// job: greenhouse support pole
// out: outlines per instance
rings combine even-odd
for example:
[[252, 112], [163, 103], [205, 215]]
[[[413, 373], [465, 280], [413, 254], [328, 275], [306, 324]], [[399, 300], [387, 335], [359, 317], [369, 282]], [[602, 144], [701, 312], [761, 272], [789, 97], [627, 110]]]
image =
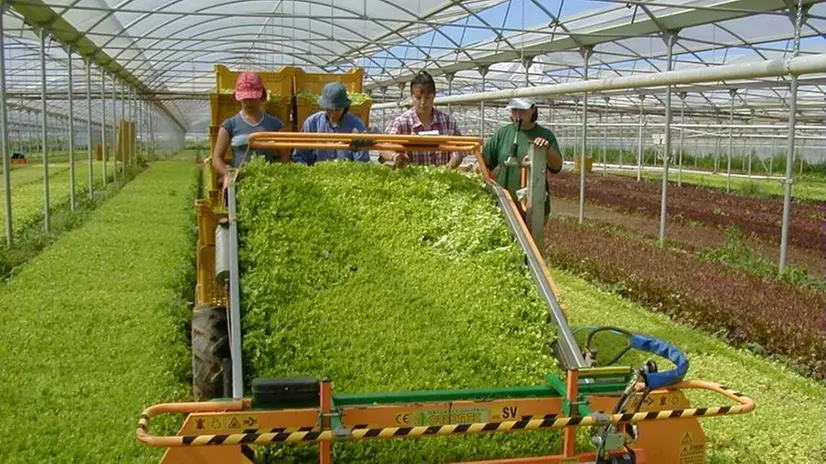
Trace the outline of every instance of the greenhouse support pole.
[[[748, 159], [748, 178], [751, 179], [752, 175], [752, 158], [753, 160], [752, 152], [753, 150], [748, 148], [746, 139], [743, 139], [744, 149], [747, 153]], [[751, 112], [751, 124], [754, 125], [754, 109]]]
[[624, 121], [623, 123], [624, 118], [624, 114], [620, 112], [620, 121], [619, 144], [619, 166], [621, 170], [624, 166]]
[[150, 143], [150, 156], [154, 158], [156, 149], [155, 144], [156, 139], [154, 129], [154, 119], [155, 117], [154, 110], [148, 101], [148, 123]]
[[[798, 75], [792, 74], [790, 83], [789, 100], [788, 143], [786, 166], [786, 170], [784, 182], [784, 204], [781, 229], [781, 244], [779, 264], [779, 274], [785, 273], [787, 255], [789, 226], [791, 205], [793, 170], [793, 166], [795, 147], [795, 135], [796, 113], [798, 86]], [[795, 32], [793, 58], [797, 58], [800, 52], [800, 38], [803, 16], [803, 9], [802, 0], [798, 0], [797, 5], [795, 19]]]
[[113, 181], [117, 183], [118, 177], [118, 156], [121, 155], [122, 134], [118, 125], [117, 104], [117, 84], [116, 77], [113, 73], [112, 78], [112, 101], [113, 143], [114, 152], [113, 157]]
[[106, 94], [105, 90], [106, 80], [106, 76], [104, 71], [101, 67], [101, 136], [102, 154], [102, 185], [105, 190], [107, 183], [107, 167], [108, 162], [107, 153], [106, 126]]
[[[582, 139], [580, 162], [580, 187], [579, 210], [579, 215], [578, 220], [581, 225], [584, 222], [585, 210], [585, 184], [587, 167], [586, 162], [587, 156], [587, 143], [588, 95], [586, 91], [583, 95]], [[584, 66], [584, 70], [583, 79], [588, 81], [589, 59], [593, 51], [593, 47], [583, 47], [580, 51], [583, 58]]]
[[[680, 128], [679, 150], [678, 171], [678, 186], [682, 186], [683, 159], [684, 143], [684, 128]], [[684, 124], [685, 108], [685, 99], [687, 95], [686, 92], [682, 92], [679, 94], [681, 101], [681, 105], [680, 122], [681, 126]]]
[[[449, 72], [445, 73], [445, 77], [448, 83], [448, 96], [452, 95], [453, 86], [453, 82], [455, 75], [455, 73]], [[447, 109], [448, 114], [453, 115], [453, 108], [451, 104], [448, 104]]]
[[44, 192], [44, 233], [50, 234], [50, 210], [49, 187], [48, 144], [47, 95], [45, 39], [47, 33], [45, 29], [40, 29], [40, 66], [41, 88], [41, 107], [42, 113], [41, 117], [42, 123], [41, 133], [42, 145], [43, 180]]
[[92, 199], [94, 195], [93, 166], [94, 166], [93, 151], [93, 120], [92, 115], [91, 82], [91, 59], [87, 59], [85, 63], [86, 92], [87, 96], [87, 139], [88, 161], [89, 172], [88, 175], [88, 190], [89, 198]]
[[[485, 136], [485, 102], [480, 100], [480, 136], [483, 140]], [[479, 72], [481, 75], [481, 88], [482, 92], [485, 92], [486, 84], [486, 77], [489, 68], [486, 66], [482, 66], [479, 68]]]
[[[665, 107], [665, 142], [663, 163], [661, 208], [659, 230], [659, 240], [660, 246], [665, 246], [667, 218], [668, 175], [672, 148], [671, 126], [673, 117], [672, 112], [672, 86], [668, 85], [666, 90]], [[678, 31], [667, 31], [664, 37], [667, 44], [667, 71], [671, 71], [673, 66], [673, 47], [677, 39]]]
[[645, 94], [640, 94], [640, 109], [639, 118], [638, 141], [637, 171], [637, 181], [641, 180], [642, 169], [643, 149], [643, 144], [642, 140], [643, 132], [644, 115], [643, 111], [644, 109], [643, 105], [645, 97]]
[[70, 210], [74, 212], [76, 208], [75, 187], [76, 179], [74, 149], [74, 121], [73, 98], [73, 69], [72, 50], [70, 47], [67, 51], [68, 79], [68, 108], [69, 116], [68, 120], [69, 158], [70, 182]]
[[[381, 131], [382, 133], [386, 132], [386, 111], [385, 109], [381, 109], [380, 122], [381, 120]], [[387, 87], [381, 87], [382, 103], [386, 102], [386, 99]]]
[[6, 246], [12, 248], [13, 242], [12, 208], [9, 147], [7, 101], [6, 89], [5, 48], [5, 33], [3, 17], [9, 3], [4, 2], [0, 7], [0, 104], [0, 131], [0, 140], [2, 160], [4, 195], [5, 224]]
[[730, 99], [730, 104], [729, 108], [730, 112], [729, 123], [730, 123], [729, 132], [729, 138], [727, 154], [727, 164], [726, 187], [726, 192], [730, 194], [731, 186], [731, 167], [733, 147], [733, 129], [732, 127], [734, 123], [734, 101], [737, 90], [735, 89], [729, 89]]
[[138, 123], [137, 118], [138, 112], [137, 89], [133, 87], [130, 90], [130, 95], [131, 101], [130, 105], [131, 113], [130, 119], [134, 125], [134, 129], [131, 129], [130, 137], [131, 143], [131, 150], [130, 155], [132, 160], [132, 164], [137, 164], [137, 137]]
[[607, 175], [607, 156], [608, 134], [608, 115], [609, 97], [604, 97], [605, 106], [604, 108], [602, 120], [605, 124], [603, 128], [603, 148], [602, 152], [603, 164], [603, 177]]

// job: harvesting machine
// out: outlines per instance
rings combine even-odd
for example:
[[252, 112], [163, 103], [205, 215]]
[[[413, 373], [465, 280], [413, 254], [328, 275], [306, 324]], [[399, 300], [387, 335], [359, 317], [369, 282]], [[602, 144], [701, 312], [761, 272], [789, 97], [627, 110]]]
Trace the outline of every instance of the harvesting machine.
[[[137, 438], [148, 446], [167, 448], [161, 463], [254, 463], [253, 445], [318, 443], [320, 463], [330, 464], [333, 441], [416, 438], [481, 433], [529, 433], [534, 430], [562, 429], [563, 445], [560, 454], [495, 461], [503, 463], [618, 463], [699, 464], [705, 462], [705, 437], [698, 418], [747, 413], [755, 409], [754, 402], [743, 394], [713, 382], [684, 379], [689, 365], [684, 353], [668, 342], [612, 327], [591, 328], [583, 347], [576, 340], [542, 257], [547, 150], [534, 146], [525, 154], [513, 153], [508, 163], [523, 166], [523, 188], [517, 200], [495, 182], [481, 159], [482, 139], [471, 137], [419, 136], [365, 134], [314, 134], [286, 132], [253, 134], [249, 147], [279, 149], [310, 148], [464, 152], [475, 157], [488, 192], [494, 197], [509, 228], [525, 255], [525, 262], [558, 335], [551, 348], [565, 370], [565, 376], [550, 374], [535, 385], [504, 388], [373, 393], [333, 392], [333, 379], [302, 377], [253, 379], [247, 396], [242, 369], [236, 192], [234, 183], [222, 195], [213, 177], [209, 198], [197, 201], [198, 229], [196, 307], [191, 321], [195, 402], [157, 404], [146, 409], [139, 418]], [[590, 341], [599, 333], [611, 333], [628, 339], [621, 353], [602, 363]], [[176, 436], [155, 436], [150, 433], [150, 420], [167, 412], [187, 415]], [[617, 365], [616, 361], [631, 348], [667, 359], [670, 369], [661, 370], [652, 358], [640, 366]], [[692, 389], [712, 392], [727, 400], [720, 406], [691, 407], [684, 392]], [[577, 427], [592, 427], [592, 451], [579, 451], [575, 447]]]

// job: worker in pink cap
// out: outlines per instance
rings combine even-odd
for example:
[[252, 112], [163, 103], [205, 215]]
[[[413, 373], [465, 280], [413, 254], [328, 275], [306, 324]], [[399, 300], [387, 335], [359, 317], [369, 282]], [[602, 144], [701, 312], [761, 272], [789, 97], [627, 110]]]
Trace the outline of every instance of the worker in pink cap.
[[[267, 93], [259, 76], [252, 72], [242, 72], [236, 82], [234, 95], [236, 100], [240, 102], [241, 106], [240, 112], [224, 121], [219, 129], [212, 158], [213, 168], [223, 177], [223, 188], [228, 187], [230, 180], [230, 176], [228, 168], [223, 159], [223, 155], [228, 147], [232, 146], [232, 168], [239, 168], [247, 152], [249, 135], [258, 132], [278, 132], [285, 126], [278, 118], [268, 114], [261, 109], [261, 104], [267, 100]], [[284, 153], [274, 150], [257, 150], [252, 150], [248, 156], [264, 156], [269, 162], [278, 161], [289, 162], [289, 153]]]

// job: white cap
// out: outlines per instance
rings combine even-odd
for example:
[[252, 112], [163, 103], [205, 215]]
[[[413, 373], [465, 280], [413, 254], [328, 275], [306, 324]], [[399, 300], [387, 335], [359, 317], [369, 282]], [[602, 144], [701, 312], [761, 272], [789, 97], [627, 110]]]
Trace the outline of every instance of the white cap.
[[522, 110], [526, 110], [536, 105], [536, 101], [532, 98], [518, 98], [510, 100], [506, 108], [510, 110], [513, 109]]

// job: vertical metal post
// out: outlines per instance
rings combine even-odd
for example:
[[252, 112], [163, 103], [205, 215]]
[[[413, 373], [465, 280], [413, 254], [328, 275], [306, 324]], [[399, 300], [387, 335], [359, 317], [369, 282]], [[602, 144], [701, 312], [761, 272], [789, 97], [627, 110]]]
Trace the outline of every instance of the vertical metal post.
[[242, 398], [244, 392], [241, 356], [242, 356], [241, 344], [240, 309], [240, 298], [238, 252], [236, 210], [235, 186], [231, 184], [228, 189], [228, 206], [230, 234], [229, 244], [230, 252], [230, 297], [229, 320], [230, 350], [232, 362], [232, 388], [233, 398]]
[[685, 115], [685, 99], [687, 95], [686, 92], [680, 92], [681, 105], [680, 122], [681, 127], [680, 130], [679, 146], [678, 175], [678, 186], [682, 187], [683, 156], [684, 146], [684, 128], [682, 127], [685, 123], [684, 117]]
[[530, 167], [529, 172], [528, 210], [526, 216], [529, 228], [537, 247], [543, 255], [544, 245], [545, 215], [547, 171], [547, 148], [530, 144], [527, 153]]
[[[450, 73], [445, 73], [445, 77], [448, 83], [448, 96], [452, 96], [453, 86], [453, 82], [455, 75], [455, 73], [449, 72]], [[449, 103], [447, 108], [448, 114], [453, 115], [453, 111], [451, 103], [450, 105]]]
[[524, 58], [522, 61], [523, 66], [525, 69], [525, 87], [529, 87], [530, 85], [530, 77], [529, 70], [533, 63], [533, 58]]
[[155, 143], [154, 120], [155, 115], [151, 100], [147, 102], [148, 112], [148, 123], [150, 146], [149, 153], [151, 157], [155, 157]]
[[[755, 147], [752, 147], [752, 149], [749, 149], [747, 141], [745, 137], [743, 139], [743, 148], [748, 152], [749, 162], [749, 179], [751, 179], [751, 157], [752, 159], [751, 153], [753, 149]], [[751, 124], [753, 127], [754, 123], [754, 110], [751, 110]]]
[[[667, 218], [668, 175], [672, 148], [671, 127], [673, 117], [671, 104], [672, 102], [672, 86], [668, 85], [666, 90], [665, 109], [665, 142], [663, 162], [662, 184], [661, 191], [661, 206], [659, 230], [659, 240], [660, 246], [665, 246]], [[673, 31], [666, 32], [665, 38], [667, 45], [667, 71], [673, 70], [673, 47], [677, 38], [677, 32]]]
[[[776, 138], [772, 137], [772, 142], [771, 155], [769, 167], [769, 176], [773, 176], [773, 161], [776, 155]], [[776, 134], [776, 131], [773, 133]]]
[[136, 158], [137, 122], [137, 113], [136, 90], [133, 86], [130, 90], [130, 109], [131, 115], [130, 117], [132, 124], [130, 127], [130, 159], [133, 166], [136, 162]]
[[42, 143], [44, 199], [44, 233], [50, 234], [50, 210], [49, 187], [48, 144], [47, 95], [45, 39], [47, 34], [45, 29], [40, 29], [40, 55], [41, 87], [42, 132], [41, 133]]
[[620, 113], [619, 149], [619, 163], [620, 171], [624, 166], [624, 113]]
[[[386, 110], [382, 108], [380, 117], [381, 123], [381, 129], [382, 133], [385, 133], [387, 128], [386, 123]], [[386, 103], [387, 102], [386, 95], [387, 91], [387, 87], [383, 87], [379, 90], [381, 90], [382, 99], [382, 103]]]
[[12, 208], [9, 151], [8, 122], [6, 86], [5, 51], [5, 34], [3, 17], [8, 4], [4, 2], [0, 7], [0, 129], [3, 133], [0, 133], [0, 156], [2, 156], [5, 220], [6, 247], [12, 248], [13, 242]]
[[113, 112], [112, 116], [113, 126], [113, 147], [114, 151], [113, 160], [113, 181], [117, 182], [118, 176], [118, 158], [121, 154], [120, 146], [122, 145], [122, 134], [118, 125], [117, 104], [117, 84], [116, 77], [113, 73], [112, 78], [112, 108]]
[[[587, 148], [587, 131], [588, 93], [583, 93], [582, 140], [580, 162], [580, 187], [579, 210], [579, 215], [578, 220], [581, 225], [584, 221], [585, 207], [585, 191]], [[593, 47], [584, 47], [581, 51], [584, 63], [584, 80], [588, 80], [589, 63], [589, 59], [593, 51]]]
[[120, 92], [121, 113], [120, 122], [121, 135], [120, 137], [122, 170], [125, 170], [127, 159], [127, 134], [123, 130], [124, 121], [126, 120], [126, 104], [127, 100], [126, 91], [126, 86], [122, 81]]
[[645, 95], [641, 93], [640, 97], [639, 129], [638, 127], [638, 145], [637, 168], [637, 181], [640, 181], [642, 176], [643, 154], [643, 143], [642, 139], [643, 135], [644, 113], [643, 114], [644, 109], [643, 102], [644, 104]]
[[102, 185], [105, 190], [108, 181], [107, 172], [108, 165], [106, 130], [106, 94], [105, 90], [106, 80], [106, 76], [104, 71], [101, 67], [101, 134], [102, 156]]
[[[779, 264], [779, 271], [782, 275], [785, 271], [787, 258], [788, 238], [791, 205], [793, 170], [793, 166], [795, 146], [796, 111], [798, 87], [798, 76], [793, 74], [791, 78], [789, 96], [788, 146], [787, 151], [786, 170], [784, 182], [784, 205], [781, 229], [781, 244]], [[798, 57], [800, 50], [800, 39], [803, 15], [803, 4], [802, 0], [798, 0], [796, 9], [795, 24], [795, 31], [793, 57]]]
[[605, 107], [601, 118], [601, 122], [603, 125], [603, 145], [602, 149], [603, 167], [603, 176], [607, 176], [607, 156], [608, 134], [608, 115], [609, 97], [604, 97]]
[[93, 151], [93, 127], [91, 89], [91, 59], [87, 59], [85, 63], [86, 92], [87, 96], [87, 139], [88, 161], [89, 172], [88, 175], [88, 192], [90, 199], [94, 197], [94, 191], [93, 170], [94, 164]]
[[67, 54], [68, 72], [68, 106], [69, 118], [68, 122], [69, 154], [70, 186], [70, 208], [73, 212], [76, 208], [75, 187], [75, 170], [74, 147], [74, 121], [73, 98], [73, 69], [72, 50], [70, 47]]
[[[572, 160], [575, 164], [576, 160], [577, 152], [579, 145], [579, 140], [578, 125], [574, 124], [572, 128], [573, 134], [572, 156]], [[579, 99], [576, 97], [574, 97], [574, 123], [579, 122]]]
[[729, 128], [729, 140], [727, 154], [727, 164], [726, 193], [730, 192], [731, 188], [731, 166], [733, 147], [734, 106], [734, 100], [736, 93], [736, 89], [729, 89], [730, 97], [730, 104], [729, 111], [730, 109]]
[[[485, 135], [485, 105], [484, 101], [480, 101], [480, 137], [484, 139]], [[488, 66], [482, 66], [478, 69], [481, 75], [481, 91], [484, 92], [486, 91], [486, 75], [488, 72]]]

